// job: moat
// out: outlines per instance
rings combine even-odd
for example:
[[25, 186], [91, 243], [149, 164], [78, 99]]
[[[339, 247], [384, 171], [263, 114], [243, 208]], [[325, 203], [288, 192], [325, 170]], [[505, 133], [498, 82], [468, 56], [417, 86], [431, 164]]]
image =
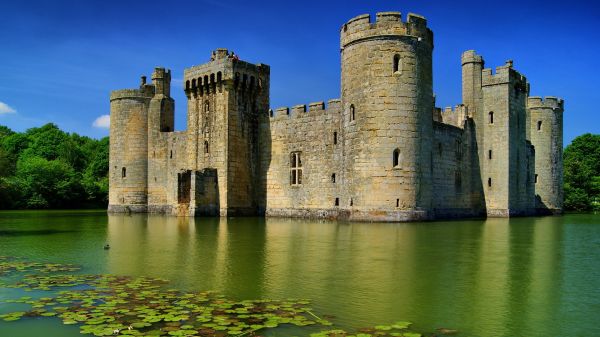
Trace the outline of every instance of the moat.
[[[498, 219], [404, 224], [344, 223], [278, 219], [238, 218], [190, 219], [140, 215], [107, 215], [103, 212], [1, 212], [0, 217], [0, 256], [20, 256], [29, 260], [80, 264], [84, 273], [158, 277], [173, 280], [172, 286], [184, 290], [214, 290], [236, 300], [297, 298], [310, 300], [314, 313], [328, 316], [335, 325], [344, 328], [357, 328], [405, 320], [413, 322], [415, 330], [427, 333], [442, 327], [459, 330], [459, 336], [600, 336], [597, 318], [600, 311], [600, 215], [568, 215], [561, 217]], [[47, 336], [52, 337], [68, 337], [81, 336], [76, 326], [63, 325], [56, 318], [40, 318], [13, 322], [0, 322], [0, 335], [15, 337]], [[0, 288], [0, 314], [13, 310], [15, 305], [2, 302], [23, 295], [16, 289]], [[307, 336], [315, 330], [282, 327], [268, 331], [265, 336]], [[111, 247], [108, 251], [102, 248], [107, 242]]]

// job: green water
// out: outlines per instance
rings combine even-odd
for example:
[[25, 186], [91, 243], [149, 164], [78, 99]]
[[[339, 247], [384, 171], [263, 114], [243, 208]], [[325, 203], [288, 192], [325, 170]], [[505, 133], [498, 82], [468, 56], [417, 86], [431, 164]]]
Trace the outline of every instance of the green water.
[[[102, 212], [2, 212], [0, 216], [0, 255], [24, 257], [28, 260], [82, 264], [86, 273], [105, 273], [168, 278], [181, 290], [215, 290], [233, 299], [278, 299], [295, 298], [310, 299], [315, 313], [335, 316], [331, 321], [343, 328], [357, 328], [406, 320], [414, 322], [415, 331], [431, 332], [440, 327], [458, 329], [461, 336], [600, 336], [600, 215], [571, 215], [556, 217], [399, 224], [341, 223], [279, 219], [181, 219], [140, 215], [128, 216], [108, 216]], [[13, 323], [0, 322], [0, 337], [63, 337], [80, 336], [77, 327], [61, 325], [59, 319], [27, 319]], [[0, 288], [0, 300], [22, 296], [19, 290]], [[15, 310], [16, 305], [0, 303], [0, 313]], [[267, 335], [288, 336], [290, 331], [278, 330]], [[103, 250], [104, 243], [110, 243], [111, 250]]]

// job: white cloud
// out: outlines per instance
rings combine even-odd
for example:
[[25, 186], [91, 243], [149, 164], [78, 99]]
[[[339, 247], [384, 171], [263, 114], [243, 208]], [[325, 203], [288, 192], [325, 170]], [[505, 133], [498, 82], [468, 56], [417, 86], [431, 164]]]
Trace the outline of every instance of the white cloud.
[[6, 104], [0, 101], [0, 115], [5, 114], [17, 113], [15, 112], [17, 111]]
[[103, 128], [107, 129], [110, 128], [110, 115], [103, 115], [99, 117], [93, 122], [93, 127], [99, 128]]

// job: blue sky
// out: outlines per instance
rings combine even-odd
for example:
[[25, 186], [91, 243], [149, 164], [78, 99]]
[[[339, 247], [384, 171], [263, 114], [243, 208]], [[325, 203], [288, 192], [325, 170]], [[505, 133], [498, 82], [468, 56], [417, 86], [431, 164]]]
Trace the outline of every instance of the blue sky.
[[434, 63], [434, 87], [439, 107], [461, 104], [460, 54], [465, 50], [475, 49], [485, 57], [487, 67], [495, 68], [509, 59], [514, 59], [516, 69], [525, 74], [531, 83], [531, 96], [561, 96], [566, 100], [565, 123], [565, 145], [578, 135], [588, 132], [600, 134], [600, 118], [597, 111], [600, 83], [600, 5], [593, 1], [474, 1], [466, 0], [444, 1], [312, 1], [220, 1], [214, 0], [180, 1], [62, 1], [31, 1], [0, 1], [0, 123], [19, 131], [51, 122], [68, 131], [95, 137], [107, 136], [109, 130], [92, 125], [97, 118], [109, 112], [109, 94], [110, 90], [137, 87], [141, 75], [150, 75], [154, 66], [164, 66], [173, 70], [173, 95], [176, 100], [176, 129], [185, 129], [186, 104], [181, 85], [184, 68], [206, 62], [212, 50], [220, 47], [232, 49], [244, 60], [269, 64], [271, 68], [271, 102], [273, 107], [288, 106], [340, 97], [339, 29], [345, 21], [359, 14], [386, 11], [415, 12], [426, 17], [435, 36]]

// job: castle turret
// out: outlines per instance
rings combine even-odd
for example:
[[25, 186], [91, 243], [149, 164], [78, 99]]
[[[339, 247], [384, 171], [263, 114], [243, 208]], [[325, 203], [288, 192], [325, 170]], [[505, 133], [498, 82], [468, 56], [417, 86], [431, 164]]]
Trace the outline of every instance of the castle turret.
[[155, 95], [163, 95], [170, 98], [170, 90], [171, 74], [170, 70], [165, 70], [165, 68], [159, 68], [154, 69], [152, 76], [152, 81], [155, 88]]
[[344, 153], [344, 181], [345, 191], [341, 206], [349, 208], [352, 219], [411, 220], [430, 218], [431, 200], [431, 151], [433, 98], [432, 85], [432, 65], [433, 33], [428, 29], [426, 19], [414, 14], [408, 14], [406, 22], [402, 21], [401, 14], [395, 11], [376, 14], [376, 21], [372, 23], [369, 15], [361, 15], [349, 21], [342, 27], [341, 36], [343, 124]]
[[167, 205], [169, 200], [167, 191], [168, 187], [167, 181], [168, 161], [173, 156], [168, 153], [168, 135], [174, 131], [174, 101], [170, 96], [170, 91], [171, 71], [157, 66], [152, 73], [152, 84], [155, 89], [155, 93], [150, 102], [148, 118], [148, 202], [149, 212], [168, 212], [164, 209], [164, 205]]
[[148, 113], [150, 102], [154, 94], [154, 87], [143, 83], [139, 89], [129, 89], [113, 91], [110, 97], [111, 116], [110, 131], [110, 156], [109, 179], [110, 188], [109, 199], [109, 212], [143, 212], [147, 211], [148, 143]]
[[[468, 114], [474, 121], [475, 127], [483, 127], [485, 121], [485, 117], [483, 111], [482, 80], [482, 71], [485, 63], [482, 56], [478, 55], [474, 50], [470, 50], [463, 53], [461, 58], [462, 70], [462, 95], [463, 103], [467, 108]], [[478, 132], [476, 136], [478, 144], [482, 144], [483, 136], [483, 132]], [[479, 148], [480, 156], [483, 156], [483, 148]]]
[[536, 208], [540, 214], [558, 214], [562, 213], [563, 203], [563, 167], [562, 163], [563, 141], [563, 122], [564, 100], [554, 97], [547, 97], [543, 99], [540, 97], [529, 97], [527, 103], [527, 108], [529, 123], [529, 131], [530, 139], [536, 150], [535, 163], [535, 182]]

